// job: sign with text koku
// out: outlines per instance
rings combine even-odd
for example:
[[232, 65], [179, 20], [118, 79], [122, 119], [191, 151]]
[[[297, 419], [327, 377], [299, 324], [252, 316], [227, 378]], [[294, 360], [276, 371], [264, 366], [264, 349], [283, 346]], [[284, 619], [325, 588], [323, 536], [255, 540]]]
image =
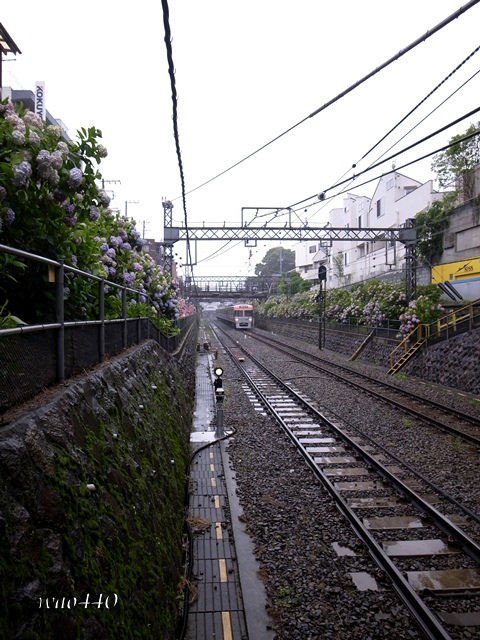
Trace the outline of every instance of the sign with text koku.
[[45, 94], [45, 83], [42, 81], [35, 81], [35, 112], [42, 120], [46, 120]]

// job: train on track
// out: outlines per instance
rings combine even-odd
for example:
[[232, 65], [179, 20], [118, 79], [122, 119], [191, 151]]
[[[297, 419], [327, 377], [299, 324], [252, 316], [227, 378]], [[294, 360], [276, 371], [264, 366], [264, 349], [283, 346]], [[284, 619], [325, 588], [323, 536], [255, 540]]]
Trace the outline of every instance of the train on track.
[[217, 319], [221, 320], [224, 322], [237, 329], [243, 330], [252, 329], [254, 325], [253, 310], [253, 306], [249, 304], [238, 304], [236, 305], [217, 309], [216, 315]]

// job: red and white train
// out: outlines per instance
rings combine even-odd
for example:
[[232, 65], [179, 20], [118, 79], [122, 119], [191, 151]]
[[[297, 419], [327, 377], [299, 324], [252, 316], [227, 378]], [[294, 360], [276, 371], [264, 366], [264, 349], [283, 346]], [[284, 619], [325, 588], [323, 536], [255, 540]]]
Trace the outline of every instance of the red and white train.
[[253, 306], [249, 304], [238, 304], [236, 305], [217, 309], [216, 317], [226, 323], [232, 326], [236, 329], [246, 330], [247, 329], [252, 329], [254, 324], [253, 311]]

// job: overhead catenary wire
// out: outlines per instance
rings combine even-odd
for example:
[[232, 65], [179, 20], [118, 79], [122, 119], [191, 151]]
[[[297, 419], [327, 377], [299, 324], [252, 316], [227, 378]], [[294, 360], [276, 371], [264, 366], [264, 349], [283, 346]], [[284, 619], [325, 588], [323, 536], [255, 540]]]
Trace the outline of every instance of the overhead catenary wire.
[[[428, 39], [480, 2], [480, 0], [471, 0], [405, 47], [396, 54], [378, 66], [344, 90], [293, 125], [238, 161], [209, 179], [196, 186], [184, 194], [182, 189], [182, 196], [177, 196], [174, 200], [189, 194], [203, 187], [224, 175], [241, 164], [283, 137], [343, 98], [371, 78]], [[166, 0], [162, 0], [162, 4], [166, 4]]]
[[[394, 158], [408, 151], [466, 119], [479, 112], [480, 107], [475, 108], [477, 109], [472, 110], [424, 137], [392, 155], [356, 174], [356, 178], [372, 170]], [[346, 183], [351, 182], [351, 177], [324, 189], [320, 194], [324, 196], [329, 191]], [[288, 208], [292, 209], [314, 198], [318, 198], [319, 194], [315, 194], [290, 205]], [[427, 154], [420, 159], [424, 159], [432, 155], [448, 148], [454, 144], [458, 144], [459, 140], [454, 143], [447, 145], [436, 151]], [[462, 139], [462, 141], [474, 136], [478, 134], [478, 130], [477, 132]], [[345, 191], [335, 194], [336, 197]], [[403, 164], [404, 167], [411, 163]], [[357, 188], [363, 185], [356, 185]]]
[[[359, 162], [364, 159], [400, 125], [412, 114], [449, 79], [469, 60], [480, 50], [480, 44], [465, 58], [413, 108], [403, 117], [376, 143], [355, 163], [350, 167], [355, 169]], [[372, 162], [369, 166], [369, 168], [410, 134], [414, 130], [464, 87], [475, 77], [480, 73], [480, 70], [478, 70], [473, 74], [451, 93], [433, 109]], [[334, 186], [338, 185], [341, 180], [348, 174], [351, 169], [349, 168], [335, 181]], [[326, 206], [327, 201], [307, 219], [310, 220], [316, 215]], [[350, 178], [352, 186], [355, 181], [357, 176], [353, 176]]]
[[[398, 171], [406, 167], [421, 161], [431, 156], [444, 151], [456, 145], [469, 140], [474, 137], [478, 136], [480, 133], [480, 129], [477, 129], [476, 131], [460, 138], [446, 145], [412, 160], [394, 169]], [[356, 188], [360, 187], [380, 179], [391, 173], [391, 169], [390, 171], [380, 174], [361, 183], [356, 185]], [[290, 206], [294, 207], [303, 204], [298, 210], [308, 208], [317, 204], [316, 202], [305, 205], [303, 203], [307, 202], [310, 199], [318, 196], [309, 196], [311, 197]], [[325, 196], [325, 200], [332, 199], [349, 191], [349, 188], [329, 196]], [[358, 177], [372, 168], [370, 168], [356, 175]], [[389, 159], [387, 159], [380, 163], [381, 165]]]

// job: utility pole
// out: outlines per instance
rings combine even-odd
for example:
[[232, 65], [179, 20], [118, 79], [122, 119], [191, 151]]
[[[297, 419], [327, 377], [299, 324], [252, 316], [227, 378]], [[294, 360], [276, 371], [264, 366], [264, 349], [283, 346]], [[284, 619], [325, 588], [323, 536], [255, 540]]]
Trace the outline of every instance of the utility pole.
[[126, 200], [125, 203], [125, 217], [127, 217], [128, 209], [128, 204], [137, 204], [140, 202], [137, 200], [129, 200], [131, 201]]

